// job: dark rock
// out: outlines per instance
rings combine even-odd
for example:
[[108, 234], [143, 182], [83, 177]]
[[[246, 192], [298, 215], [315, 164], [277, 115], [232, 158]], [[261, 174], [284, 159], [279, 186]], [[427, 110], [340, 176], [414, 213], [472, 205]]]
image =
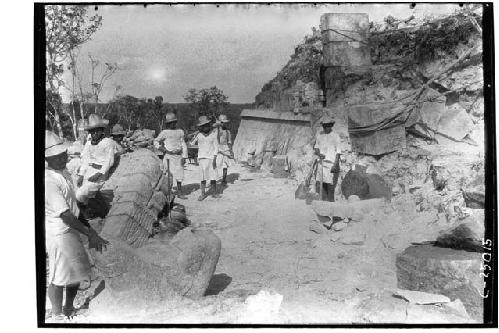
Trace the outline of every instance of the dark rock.
[[462, 250], [481, 252], [483, 251], [482, 245], [482, 241], [484, 237], [485, 231], [484, 219], [469, 217], [457, 226], [442, 232], [438, 237], [435, 244], [438, 246]]
[[482, 322], [483, 314], [483, 299], [480, 295], [484, 288], [484, 280], [479, 274], [480, 266], [482, 262], [482, 258], [480, 253], [438, 247], [430, 245], [424, 245], [422, 246], [413, 246], [409, 247], [402, 253], [397, 256], [396, 261], [398, 288], [440, 294], [447, 296], [452, 300], [459, 299], [463, 302], [468, 312], [474, 319]]
[[385, 198], [388, 200], [390, 200], [392, 196], [392, 192], [391, 189], [385, 181], [380, 175], [376, 174], [372, 174], [368, 173], [365, 176], [369, 186], [369, 190], [368, 197], [369, 199], [376, 198]]
[[462, 190], [463, 196], [465, 201], [466, 207], [476, 209], [484, 209], [485, 201], [485, 192], [480, 190]]
[[368, 173], [364, 173], [362, 169], [357, 169], [360, 171], [349, 170], [345, 176], [341, 184], [342, 193], [347, 199], [352, 195], [358, 196], [361, 199], [385, 198], [389, 200], [392, 196], [392, 190], [381, 176], [377, 174]]
[[367, 199], [369, 194], [369, 185], [364, 173], [358, 172], [359, 171], [349, 170], [342, 181], [341, 186], [341, 190], [343, 195], [347, 198], [352, 195], [356, 195], [361, 199]]

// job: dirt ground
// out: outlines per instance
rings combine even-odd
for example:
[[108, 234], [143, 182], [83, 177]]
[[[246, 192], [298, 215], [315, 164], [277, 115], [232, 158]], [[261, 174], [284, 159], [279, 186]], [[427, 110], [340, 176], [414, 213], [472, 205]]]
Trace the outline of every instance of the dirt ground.
[[[447, 226], [444, 217], [430, 213], [412, 215], [416, 207], [404, 195], [396, 198], [359, 222], [349, 222], [342, 231], [328, 230], [322, 226], [312, 208], [302, 200], [295, 200], [294, 195], [297, 184], [293, 179], [274, 178], [270, 173], [252, 170], [237, 164], [229, 170], [229, 184], [219, 199], [209, 197], [202, 202], [196, 200], [199, 194], [198, 175], [195, 165], [187, 165], [185, 182], [189, 191], [188, 199], [178, 201], [185, 206], [189, 218], [195, 227], [213, 230], [222, 240], [221, 255], [206, 296], [202, 300], [174, 299], [160, 304], [108, 305], [109, 291], [104, 288], [90, 303], [90, 310], [74, 318], [74, 322], [195, 323], [272, 323], [295, 324], [322, 323], [426, 323], [472, 322], [460, 307], [431, 305], [412, 305], [392, 295], [397, 286], [395, 263], [395, 256], [414, 241], [434, 240], [437, 232]], [[258, 294], [263, 297], [250, 296]]]

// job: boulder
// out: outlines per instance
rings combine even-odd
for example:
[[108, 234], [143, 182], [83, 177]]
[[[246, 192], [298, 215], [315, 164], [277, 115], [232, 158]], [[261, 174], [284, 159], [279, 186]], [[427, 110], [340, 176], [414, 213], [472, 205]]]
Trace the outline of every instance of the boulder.
[[441, 232], [436, 241], [437, 246], [462, 250], [481, 252], [483, 251], [482, 242], [485, 234], [484, 215], [483, 213], [483, 219], [480, 218], [468, 217], [457, 226], [451, 228]]
[[456, 140], [461, 140], [471, 131], [474, 124], [470, 116], [463, 107], [457, 103], [447, 107], [446, 112], [441, 115], [438, 125], [438, 132], [446, 137]]
[[483, 318], [483, 299], [480, 295], [484, 288], [484, 280], [479, 274], [482, 261], [481, 253], [437, 247], [430, 245], [410, 246], [397, 256], [396, 261], [397, 284], [398, 288], [444, 295], [453, 300], [460, 299], [463, 303], [471, 317], [482, 322]]
[[356, 164], [357, 169], [348, 171], [341, 183], [342, 194], [347, 198], [351, 196], [356, 196], [360, 199], [386, 198], [386, 199], [390, 200], [392, 196], [392, 190], [381, 176], [377, 174], [366, 173], [363, 168], [357, 166]]
[[114, 238], [108, 238], [111, 244], [109, 248], [101, 254], [93, 251], [93, 257], [97, 270], [106, 279], [106, 287], [116, 294], [125, 293], [129, 302], [131, 297], [138, 301], [146, 299], [153, 300], [162, 300], [177, 295], [195, 298], [203, 296], [214, 272], [220, 254], [221, 244], [220, 240], [212, 231], [187, 228], [182, 230], [169, 241], [152, 240], [140, 248], [133, 248], [124, 242]]
[[368, 199], [377, 198], [384, 198], [390, 200], [392, 196], [392, 192], [390, 187], [380, 175], [367, 173], [365, 177], [369, 187]]
[[364, 173], [358, 171], [350, 170], [345, 176], [342, 181], [341, 186], [342, 193], [344, 197], [348, 198], [353, 195], [357, 196], [361, 199], [367, 199], [369, 192], [369, 184], [366, 178]]

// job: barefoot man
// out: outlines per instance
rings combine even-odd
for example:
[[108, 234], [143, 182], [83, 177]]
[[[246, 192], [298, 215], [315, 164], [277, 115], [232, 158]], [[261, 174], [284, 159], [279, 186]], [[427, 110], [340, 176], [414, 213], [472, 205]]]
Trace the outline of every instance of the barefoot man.
[[[89, 248], [94, 248], [101, 252], [108, 242], [100, 237], [91, 227], [87, 226], [78, 219], [79, 213], [72, 180], [70, 174], [66, 169], [67, 155], [67, 147], [59, 137], [50, 131], [46, 131], [45, 154], [46, 165], [45, 170], [45, 237], [49, 263], [48, 294], [51, 305], [53, 322], [64, 321], [66, 317], [72, 317], [74, 310], [73, 302], [78, 290], [81, 281], [90, 280], [90, 266], [89, 259], [83, 245], [80, 234], [87, 236], [89, 241]], [[63, 288], [66, 289], [65, 303], [63, 308]]]

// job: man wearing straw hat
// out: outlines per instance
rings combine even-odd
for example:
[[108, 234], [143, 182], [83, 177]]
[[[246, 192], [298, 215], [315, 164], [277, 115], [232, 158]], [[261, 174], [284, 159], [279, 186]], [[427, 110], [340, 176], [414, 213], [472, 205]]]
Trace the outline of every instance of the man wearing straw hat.
[[200, 171], [200, 184], [201, 194], [198, 200], [201, 201], [205, 199], [208, 195], [205, 190], [207, 180], [210, 180], [212, 197], [217, 198], [221, 196], [217, 193], [216, 189], [217, 169], [216, 160], [218, 152], [217, 133], [216, 131], [211, 131], [211, 121], [205, 116], [200, 116], [197, 125], [199, 131], [193, 138], [190, 143], [192, 145], [198, 144], [198, 160]]
[[[46, 247], [49, 262], [48, 291], [53, 321], [64, 321], [66, 317], [72, 316], [74, 311], [73, 302], [78, 290], [81, 281], [89, 280], [90, 274], [90, 265], [88, 256], [83, 246], [80, 234], [87, 236], [89, 241], [89, 248], [94, 248], [101, 252], [109, 243], [103, 239], [89, 226], [84, 224], [78, 219], [79, 213], [72, 180], [66, 168], [67, 158], [67, 147], [61, 139], [51, 131], [45, 131], [45, 138], [45, 233]], [[64, 287], [66, 290], [65, 305], [62, 307]]]
[[125, 152], [125, 148], [124, 146], [123, 139], [126, 133], [123, 128], [120, 124], [115, 124], [112, 129], [111, 132], [111, 136], [114, 142], [115, 154], [115, 155], [119, 155]]
[[103, 185], [108, 176], [108, 173], [115, 161], [115, 142], [110, 138], [105, 137], [105, 129], [108, 125], [109, 121], [96, 114], [91, 114], [88, 119], [88, 123], [85, 128], [89, 133], [92, 138], [85, 145], [82, 154], [82, 162], [79, 173], [78, 185], [80, 186], [76, 192], [77, 200], [86, 205], [89, 198], [93, 198]]
[[183, 130], [177, 128], [177, 119], [174, 113], [170, 112], [166, 114], [166, 123], [167, 129], [163, 130], [154, 141], [154, 144], [160, 151], [164, 153], [163, 162], [163, 172], [167, 174], [167, 170], [170, 170], [170, 177], [176, 181], [177, 185], [177, 197], [181, 199], [186, 199], [186, 196], [182, 194], [182, 183], [184, 179], [184, 167], [185, 159], [188, 158], [188, 151], [185, 139], [185, 135]]
[[339, 166], [340, 160], [340, 137], [332, 130], [336, 120], [326, 114], [321, 117], [320, 122], [322, 129], [316, 133], [316, 140], [314, 146], [315, 154], [320, 158], [320, 165], [318, 168], [316, 175], [316, 186], [317, 192], [322, 193], [322, 198], [319, 200], [335, 201], [334, 196], [335, 188], [337, 183], [340, 170]]
[[231, 159], [234, 159], [234, 155], [232, 151], [232, 146], [231, 133], [227, 126], [229, 122], [227, 115], [221, 114], [218, 119], [215, 125], [217, 129], [218, 146], [217, 163], [217, 169], [218, 171], [222, 170], [222, 178], [221, 185], [223, 186], [227, 185], [227, 171], [229, 167]]

